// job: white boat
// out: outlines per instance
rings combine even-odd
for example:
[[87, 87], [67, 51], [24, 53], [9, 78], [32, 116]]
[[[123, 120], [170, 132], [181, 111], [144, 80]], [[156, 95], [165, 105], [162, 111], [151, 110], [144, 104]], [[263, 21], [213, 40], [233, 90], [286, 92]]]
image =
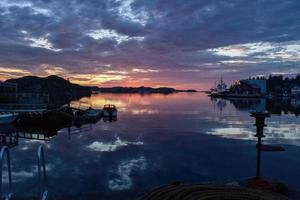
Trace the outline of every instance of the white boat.
[[8, 124], [14, 122], [15, 118], [16, 119], [18, 115], [18, 113], [0, 113], [0, 124]]
[[222, 78], [221, 76], [220, 82], [218, 83], [219, 84], [215, 83], [215, 87], [210, 90], [209, 95], [210, 96], [215, 97], [219, 97], [223, 96], [228, 93], [227, 85], [225, 83]]

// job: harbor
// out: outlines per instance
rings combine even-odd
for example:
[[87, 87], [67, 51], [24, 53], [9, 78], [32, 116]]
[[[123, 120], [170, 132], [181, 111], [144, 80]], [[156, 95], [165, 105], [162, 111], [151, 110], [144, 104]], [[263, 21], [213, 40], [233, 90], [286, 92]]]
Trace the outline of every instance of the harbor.
[[[80, 195], [65, 189], [62, 196], [59, 191], [60, 189], [53, 185], [58, 179], [51, 170], [44, 170], [48, 177], [53, 182], [39, 194], [47, 196], [47, 199], [52, 199], [54, 195], [56, 199], [99, 198], [105, 196], [109, 199], [118, 199], [121, 191], [126, 191], [126, 198], [145, 199], [161, 198], [172, 199], [172, 194], [182, 195], [187, 194], [191, 190], [202, 191], [188, 194], [202, 199], [206, 190], [213, 191], [216, 198], [225, 191], [233, 198], [241, 198], [249, 193], [253, 193], [253, 199], [256, 190], [260, 191], [256, 196], [265, 196], [265, 199], [284, 198], [297, 199], [299, 195], [293, 184], [281, 177], [279, 181], [266, 173], [261, 163], [265, 163], [261, 152], [279, 152], [278, 155], [290, 150], [285, 144], [291, 145], [295, 141], [286, 138], [298, 138], [299, 127], [295, 125], [295, 133], [285, 133], [283, 145], [273, 144], [274, 127], [270, 138], [267, 130], [265, 135], [262, 127], [270, 124], [265, 122], [272, 115], [300, 115], [300, 109], [296, 96], [288, 98], [276, 98], [276, 104], [273, 98], [269, 97], [267, 81], [261, 78], [237, 81], [234, 85], [228, 88], [222, 77], [219, 84], [207, 95], [202, 93], [149, 94], [145, 96], [139, 93], [133, 94], [94, 93], [71, 101], [58, 103], [51, 101], [50, 95], [44, 94], [20, 94], [14, 89], [10, 96], [16, 96], [16, 99], [5, 100], [0, 106], [0, 146], [8, 152], [23, 152], [17, 149], [29, 148], [33, 150], [37, 148], [36, 142], [40, 143], [47, 158], [50, 150], [51, 161], [44, 163], [46, 167], [53, 165], [56, 154], [51, 153], [53, 144], [57, 141], [64, 145], [56, 148], [63, 148], [70, 140], [72, 151], [81, 151], [89, 150], [89, 154], [84, 155], [92, 159], [97, 152], [102, 155], [111, 154], [128, 150], [128, 156], [135, 155], [135, 149], [143, 148], [150, 140], [144, 138], [143, 133], [149, 126], [149, 130], [164, 130], [160, 126], [167, 126], [169, 131], [167, 140], [173, 141], [177, 138], [172, 134], [185, 134], [194, 133], [194, 128], [190, 127], [174, 126], [173, 123], [180, 124], [178, 120], [184, 120], [184, 123], [191, 123], [183, 119], [193, 117], [201, 121], [206, 120], [202, 115], [203, 109], [213, 106], [212, 112], [217, 114], [214, 118], [222, 118], [227, 115], [228, 109], [238, 111], [256, 119], [256, 134], [248, 128], [242, 129], [237, 125], [224, 124], [220, 127], [213, 125], [201, 136], [206, 140], [219, 140], [230, 141], [231, 145], [242, 147], [244, 142], [251, 153], [256, 146], [256, 155], [252, 155], [247, 162], [252, 165], [252, 169], [256, 169], [256, 175], [250, 173], [250, 168], [244, 172], [238, 170], [240, 174], [228, 180], [225, 175], [232, 173], [226, 166], [227, 171], [219, 174], [220, 180], [216, 179], [215, 175], [208, 177], [199, 174], [201, 178], [194, 179], [188, 174], [181, 178], [171, 172], [168, 182], [161, 182], [159, 178], [156, 183], [148, 186], [146, 182], [142, 181], [143, 189], [132, 186], [132, 179], [128, 182], [122, 177], [124, 172], [118, 172], [119, 168], [114, 173], [118, 178], [112, 178], [109, 182], [106, 190], [87, 189]], [[128, 161], [131, 167], [128, 175], [137, 170], [143, 172], [149, 164], [142, 152], [139, 157]], [[33, 192], [17, 192], [13, 195], [12, 191], [6, 194], [18, 197], [32, 198], [38, 196]], [[90, 178], [84, 180], [89, 181], [94, 176], [103, 181], [103, 177], [96, 175], [94, 170], [90, 169], [90, 172], [85, 172]], [[193, 111], [184, 105], [194, 105], [194, 99], [202, 99], [202, 103], [194, 106]], [[199, 159], [202, 163], [207, 161], [200, 158], [206, 154], [192, 155], [191, 160]], [[254, 141], [254, 137], [258, 139], [256, 145], [244, 141]], [[75, 181], [70, 177], [64, 177], [68, 179], [67, 185]], [[111, 168], [105, 165], [100, 167], [105, 171]], [[172, 112], [173, 120], [168, 119], [170, 109]], [[180, 153], [169, 144], [169, 149]], [[80, 142], [88, 139], [88, 143], [84, 142], [84, 148]], [[166, 185], [158, 188], [153, 190], [153, 186]], [[71, 145], [74, 141], [80, 149]], [[150, 125], [156, 126], [155, 122], [160, 125], [153, 129]], [[157, 156], [163, 152], [159, 151], [152, 156]], [[126, 129], [125, 136], [122, 130], [123, 125]], [[164, 167], [170, 169], [169, 165], [165, 162]], [[11, 171], [12, 180], [17, 180]], [[205, 126], [202, 125], [200, 131], [205, 130]], [[36, 191], [37, 187], [33, 187], [30, 191]], [[213, 148], [226, 148], [214, 145]], [[200, 166], [201, 170], [210, 170]], [[76, 163], [81, 159], [74, 158]], [[183, 154], [180, 161], [185, 160]], [[96, 193], [90, 195], [91, 190]], [[278, 135], [282, 134], [279, 128]], [[180, 181], [174, 183], [179, 177]], [[173, 160], [178, 163], [178, 158]], [[60, 171], [56, 166], [55, 171]], [[115, 131], [109, 130], [114, 127]], [[216, 158], [221, 156], [215, 154]], [[120, 120], [125, 122], [120, 124]], [[130, 135], [131, 131], [135, 135]], [[231, 151], [235, 155], [237, 152]], [[158, 194], [163, 194], [162, 198]], [[99, 142], [98, 137], [102, 138]], [[177, 106], [172, 108], [168, 106]], [[167, 157], [171, 155], [163, 155]]]
[[69, 1], [49, 0], [0, 0], [0, 199], [11, 200], [300, 200], [300, 24], [300, 1], [292, 0], [278, 1], [270, 0], [234, 1], [176, 0], [172, 1], [118, 0]]
[[107, 118], [111, 121], [117, 121], [117, 108], [113, 105], [104, 105], [103, 109], [94, 109], [90, 107], [87, 109], [83, 109], [75, 108], [68, 106], [63, 106], [59, 108], [48, 110], [50, 109], [42, 110], [11, 110], [4, 112], [0, 112], [0, 124], [14, 124], [18, 126], [44, 126], [56, 124], [60, 124], [81, 126], [83, 124], [95, 123], [102, 118]]
[[209, 96], [217, 98], [217, 97], [222, 98], [261, 98], [276, 99], [280, 98], [291, 99], [296, 99], [294, 100], [300, 99], [300, 76], [298, 75], [292, 78], [283, 78], [283, 76], [271, 76], [271, 75], [267, 78], [263, 76], [257, 77], [249, 77], [248, 79], [244, 79], [238, 80], [228, 88], [227, 84], [223, 81], [222, 77], [219, 82], [215, 82], [215, 86], [210, 90], [206, 92]]
[[[229, 99], [212, 100], [203, 93], [182, 93], [165, 96], [158, 94], [144, 96], [139, 94], [97, 94], [69, 103], [75, 113], [78, 107], [88, 107], [92, 104], [95, 110], [100, 110], [109, 102], [118, 108], [118, 120], [113, 123], [104, 123], [104, 118], [94, 123], [85, 123], [80, 126], [73, 125], [61, 126], [55, 126], [53, 122], [47, 127], [17, 127], [13, 124], [0, 125], [2, 146], [10, 146], [13, 186], [13, 192], [16, 199], [20, 197], [30, 199], [30, 196], [37, 196], [38, 189], [36, 185], [37, 174], [31, 169], [35, 169], [37, 148], [41, 143], [44, 147], [46, 161], [49, 199], [83, 199], [87, 198], [126, 199], [137, 199], [153, 193], [155, 188], [166, 185], [174, 187], [174, 191], [180, 188], [197, 188], [202, 191], [209, 187], [219, 193], [224, 187], [233, 188], [247, 188], [244, 192], [253, 190], [248, 185], [248, 181], [256, 177], [257, 153], [256, 145], [257, 141], [256, 133], [255, 118], [250, 116], [250, 111], [257, 109], [268, 109], [271, 116], [265, 119], [265, 126], [262, 141], [262, 148], [260, 164], [260, 176], [269, 182], [272, 188], [282, 188], [281, 192], [285, 191], [283, 185], [288, 187], [288, 198], [294, 199], [298, 187], [297, 174], [298, 161], [294, 159], [298, 154], [299, 150], [297, 146], [300, 140], [298, 119], [291, 108], [288, 115], [277, 110], [281, 109], [285, 111], [285, 107], [273, 107], [267, 102], [260, 102], [256, 99], [241, 99], [234, 103]], [[286, 151], [282, 152], [266, 152], [268, 146], [281, 146]], [[274, 196], [287, 195], [275, 191]], [[94, 181], [95, 185], [89, 185], [90, 181]], [[289, 167], [288, 171], [279, 169]], [[157, 169], [162, 173], [156, 174]], [[231, 162], [222, 162], [223, 159]], [[167, 132], [165, 127], [169, 127]]]
[[[10, 82], [0, 82], [0, 124], [14, 124], [18, 126], [48, 126], [54, 124], [60, 124], [65, 126], [72, 125], [81, 126], [82, 124], [95, 123], [103, 117], [107, 121], [117, 121], [117, 108], [113, 105], [108, 104], [104, 105], [102, 109], [93, 109], [90, 105], [88, 108], [72, 107], [69, 104], [72, 99], [75, 98], [74, 94], [67, 98], [63, 97], [57, 98], [52, 98], [65, 90], [64, 88], [62, 91], [58, 85], [56, 91], [49, 88], [42, 93], [39, 91], [25, 89], [21, 90], [23, 86], [36, 79], [28, 77], [18, 81], [23, 84], [21, 85]], [[91, 91], [80, 86], [75, 86], [66, 80], [53, 76], [52, 77], [42, 78], [38, 79], [37, 86], [31, 86], [33, 88], [45, 83], [58, 81], [64, 83], [66, 88], [71, 87], [80, 89], [77, 90], [88, 90], [84, 93], [80, 94], [77, 98], [90, 95]]]

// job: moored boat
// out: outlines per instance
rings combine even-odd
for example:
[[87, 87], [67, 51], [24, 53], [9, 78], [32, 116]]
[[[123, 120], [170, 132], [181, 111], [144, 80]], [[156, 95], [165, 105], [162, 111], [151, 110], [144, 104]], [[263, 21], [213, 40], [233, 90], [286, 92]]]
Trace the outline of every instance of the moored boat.
[[96, 109], [94, 109], [90, 107], [88, 109], [84, 110], [77, 110], [74, 115], [74, 123], [75, 125], [91, 123], [96, 123], [102, 116], [102, 110]]
[[97, 118], [101, 117], [102, 113], [102, 110], [96, 109], [94, 109], [90, 107], [85, 111], [87, 116], [93, 118]]
[[223, 80], [221, 76], [220, 82], [218, 83], [219, 84], [215, 83], [215, 87], [210, 90], [210, 92], [208, 92], [208, 95], [212, 97], [221, 97], [225, 96], [228, 92], [227, 86]]
[[18, 115], [18, 113], [17, 113], [11, 112], [13, 113], [0, 113], [0, 124], [8, 124], [14, 122]]
[[116, 117], [117, 115], [117, 109], [115, 105], [110, 104], [106, 104], [105, 106], [104, 104], [103, 111], [103, 116], [106, 117]]

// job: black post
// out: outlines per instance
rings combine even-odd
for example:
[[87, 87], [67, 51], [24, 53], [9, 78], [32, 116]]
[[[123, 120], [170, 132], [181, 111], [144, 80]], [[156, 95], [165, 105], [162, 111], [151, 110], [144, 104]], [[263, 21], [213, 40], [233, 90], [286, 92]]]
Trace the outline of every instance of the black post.
[[258, 138], [256, 147], [257, 153], [256, 170], [256, 179], [259, 179], [260, 177], [260, 169], [261, 151], [262, 143], [261, 138], [266, 136], [263, 135], [264, 127], [266, 126], [265, 122], [265, 118], [270, 117], [270, 114], [267, 112], [252, 112], [251, 115], [251, 117], [255, 117], [256, 121], [257, 122], [253, 125], [256, 126], [256, 133], [255, 137], [257, 137]]

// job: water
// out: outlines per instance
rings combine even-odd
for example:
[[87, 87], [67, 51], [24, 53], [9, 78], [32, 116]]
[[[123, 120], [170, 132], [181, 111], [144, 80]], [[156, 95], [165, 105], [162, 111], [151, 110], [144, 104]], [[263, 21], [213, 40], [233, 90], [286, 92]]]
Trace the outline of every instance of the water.
[[[125, 94], [101, 94], [81, 99], [81, 105], [102, 108], [105, 103], [115, 104], [118, 109], [118, 122], [106, 123], [100, 121], [94, 125], [86, 125], [78, 129], [73, 127], [70, 133], [68, 129], [61, 130], [48, 143], [35, 140], [19, 139], [18, 145], [11, 150], [13, 176], [15, 195], [36, 194], [37, 169], [36, 164], [36, 150], [39, 143], [45, 146], [50, 194], [54, 195], [58, 194], [73, 195], [84, 193], [100, 193], [112, 197], [121, 193], [123, 199], [127, 196], [137, 196], [154, 187], [178, 181], [197, 183], [210, 182], [223, 182], [239, 180], [254, 176], [256, 156], [254, 135], [255, 127], [253, 127], [254, 119], [249, 116], [249, 110], [262, 109], [266, 108], [275, 113], [281, 113], [280, 108], [271, 105], [263, 100], [241, 101], [212, 100], [203, 93], [179, 93], [170, 95], [155, 94], [151, 95]], [[285, 148], [286, 152], [274, 153], [262, 153], [262, 175], [283, 182], [296, 189], [300, 187], [300, 119], [289, 109], [285, 109], [286, 114], [277, 114], [266, 120], [268, 126], [265, 130], [266, 136], [263, 141], [269, 144], [279, 144]], [[79, 102], [72, 102], [75, 107]]]

